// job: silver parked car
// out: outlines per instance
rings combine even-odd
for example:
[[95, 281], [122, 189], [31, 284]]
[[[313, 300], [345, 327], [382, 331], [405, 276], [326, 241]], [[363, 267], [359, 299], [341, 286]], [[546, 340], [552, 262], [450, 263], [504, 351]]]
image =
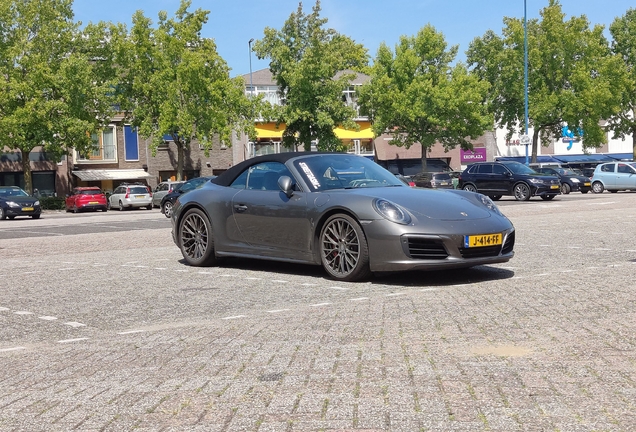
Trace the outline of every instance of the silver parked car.
[[141, 184], [129, 184], [123, 183], [118, 186], [109, 197], [108, 202], [109, 208], [122, 210], [134, 208], [142, 208], [144, 207], [150, 210], [153, 208], [152, 199], [152, 195], [148, 186]]
[[160, 207], [163, 197], [168, 194], [179, 188], [185, 181], [164, 181], [159, 183], [155, 189], [153, 193], [152, 201], [153, 207]]
[[605, 190], [612, 192], [616, 192], [620, 190], [636, 190], [636, 162], [612, 162], [597, 165], [592, 177], [592, 191], [595, 193], [601, 193]]
[[238, 164], [198, 188], [180, 196], [174, 204], [172, 218], [172, 235], [187, 264], [194, 266], [215, 265], [220, 258], [232, 256], [321, 265], [331, 278], [342, 281], [357, 281], [366, 279], [374, 272], [452, 269], [507, 262], [514, 256], [515, 229], [490, 198], [482, 194], [452, 189], [444, 190], [409, 187], [380, 165], [364, 157], [342, 153], [291, 152], [254, 157]]

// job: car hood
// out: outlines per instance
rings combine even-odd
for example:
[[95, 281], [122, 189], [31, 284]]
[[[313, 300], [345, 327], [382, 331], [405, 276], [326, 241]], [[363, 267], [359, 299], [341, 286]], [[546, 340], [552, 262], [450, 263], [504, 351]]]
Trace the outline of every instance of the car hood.
[[34, 197], [28, 196], [12, 196], [10, 197], [6, 197], [3, 199], [7, 202], [13, 202], [23, 204], [27, 204], [33, 205], [38, 199]]
[[346, 191], [371, 198], [383, 198], [403, 207], [419, 218], [423, 217], [436, 220], [471, 220], [488, 218], [495, 214], [483, 205], [475, 193], [455, 190], [420, 189], [407, 187], [385, 187], [383, 188], [363, 188]]

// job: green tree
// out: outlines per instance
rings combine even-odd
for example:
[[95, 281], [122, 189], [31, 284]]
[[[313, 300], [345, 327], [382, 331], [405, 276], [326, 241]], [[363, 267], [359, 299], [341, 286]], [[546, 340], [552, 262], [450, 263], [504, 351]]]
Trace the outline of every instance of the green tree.
[[[536, 162], [539, 139], [546, 144], [553, 138], [562, 137], [562, 127], [567, 125], [578, 137], [582, 137], [585, 148], [597, 147], [606, 142], [606, 133], [599, 123], [617, 113], [619, 101], [616, 96], [624, 92], [625, 78], [624, 67], [620, 58], [611, 54], [607, 40], [603, 37], [603, 27], [598, 25], [591, 28], [585, 16], [573, 17], [566, 21], [558, 0], [550, 0], [548, 6], [541, 11], [541, 20], [531, 20], [527, 22], [528, 40], [528, 77], [529, 125], [534, 128], [532, 140], [532, 162]], [[499, 36], [490, 30], [483, 36], [473, 40], [467, 53], [468, 62], [477, 75], [491, 83], [487, 102], [493, 113], [498, 126], [508, 130], [508, 138], [515, 132], [523, 130], [525, 125], [524, 100], [525, 93], [524, 78], [524, 20], [513, 18], [504, 18], [503, 36]]]
[[428, 149], [438, 142], [448, 149], [460, 146], [465, 149], [473, 148], [468, 138], [474, 139], [493, 127], [493, 118], [482, 103], [488, 88], [488, 83], [470, 74], [462, 63], [451, 67], [457, 52], [457, 45], [448, 49], [443, 35], [430, 25], [426, 25], [413, 37], [402, 36], [393, 53], [385, 43], [379, 47], [371, 72], [372, 80], [363, 86], [360, 92], [360, 100], [364, 111], [371, 117], [375, 134], [391, 133], [392, 137], [390, 144], [409, 147], [417, 143], [422, 145], [422, 170], [427, 171], [426, 155]]
[[335, 135], [334, 128], [340, 126], [353, 130], [358, 127], [354, 120], [357, 115], [356, 110], [343, 103], [342, 94], [356, 75], [351, 73], [336, 74], [346, 70], [359, 70], [367, 64], [367, 53], [365, 48], [348, 37], [340, 34], [334, 30], [323, 28], [328, 20], [320, 18], [320, 4], [318, 0], [309, 15], [304, 14], [301, 2], [296, 13], [292, 13], [280, 31], [267, 27], [264, 32], [264, 38], [255, 42], [253, 48], [258, 58], [270, 58], [270, 69], [279, 87], [279, 91], [286, 102], [272, 113], [278, 123], [285, 123], [286, 127], [283, 136], [283, 144], [288, 147], [294, 147], [299, 143], [303, 145], [305, 150], [310, 150], [312, 140], [317, 140], [319, 150], [343, 150], [342, 142]]
[[613, 131], [616, 137], [623, 138], [631, 133], [632, 139], [633, 157], [636, 161], [636, 45], [636, 9], [629, 9], [626, 14], [621, 17], [617, 17], [610, 27], [610, 31], [613, 38], [613, 52], [619, 55], [623, 60], [627, 68], [628, 76], [628, 89], [621, 93], [621, 111], [609, 121], [608, 128]]
[[231, 136], [234, 131], [243, 131], [251, 136], [255, 135], [253, 119], [254, 102], [246, 97], [243, 78], [230, 79], [228, 65], [217, 53], [215, 42], [200, 35], [203, 26], [208, 20], [209, 11], [198, 9], [193, 12], [187, 11], [191, 4], [190, 0], [182, 0], [174, 18], [168, 18], [165, 11], [159, 12], [158, 28], [152, 28], [151, 20], [138, 11], [133, 15], [133, 25], [129, 37], [121, 43], [119, 50], [120, 82], [118, 91], [122, 108], [126, 111], [142, 137], [152, 139], [150, 148], [154, 154], [166, 135], [171, 136], [177, 148], [177, 179], [182, 180], [186, 151], [195, 139], [209, 155], [215, 135], [226, 145], [231, 145]]
[[0, 79], [2, 86], [0, 93], [0, 149], [7, 148], [21, 153], [26, 191], [32, 192], [32, 177], [29, 154], [34, 148], [42, 146], [46, 153], [58, 159], [73, 147], [84, 153], [92, 147], [91, 134], [103, 126], [111, 114], [110, 83], [101, 79], [95, 68], [95, 59], [91, 57], [87, 45], [89, 34], [82, 35], [73, 19], [72, 0], [0, 0]]

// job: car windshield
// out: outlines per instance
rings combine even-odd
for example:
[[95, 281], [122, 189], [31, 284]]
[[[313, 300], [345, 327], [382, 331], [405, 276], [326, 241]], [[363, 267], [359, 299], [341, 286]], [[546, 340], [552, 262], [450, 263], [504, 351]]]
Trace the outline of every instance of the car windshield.
[[19, 197], [28, 196], [30, 195], [20, 188], [12, 188], [8, 189], [0, 189], [0, 196], [5, 197]]
[[531, 168], [521, 163], [515, 162], [510, 162], [512, 163], [507, 163], [504, 165], [514, 173], [517, 174], [540, 175], [541, 174], [537, 172]]
[[188, 181], [179, 187], [179, 191], [182, 192], [186, 192], [197, 188], [204, 184], [204, 183], [210, 179], [204, 177], [200, 177]]
[[316, 191], [321, 191], [337, 189], [346, 189], [357, 188], [406, 186], [390, 172], [373, 161], [363, 157], [344, 154], [324, 154], [299, 158], [294, 164], [310, 186]]
[[562, 175], [570, 176], [581, 175], [576, 172], [572, 170], [559, 168], [561, 169], [556, 169], [556, 171]]

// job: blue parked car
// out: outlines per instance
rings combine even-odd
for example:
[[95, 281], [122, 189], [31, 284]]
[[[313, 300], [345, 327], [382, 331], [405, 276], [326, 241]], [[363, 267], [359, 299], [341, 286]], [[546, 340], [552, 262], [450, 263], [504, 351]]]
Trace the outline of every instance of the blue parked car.
[[620, 190], [636, 190], [636, 162], [612, 162], [598, 165], [595, 170], [592, 179], [592, 189], [594, 193], [601, 193], [605, 190], [614, 193]]

